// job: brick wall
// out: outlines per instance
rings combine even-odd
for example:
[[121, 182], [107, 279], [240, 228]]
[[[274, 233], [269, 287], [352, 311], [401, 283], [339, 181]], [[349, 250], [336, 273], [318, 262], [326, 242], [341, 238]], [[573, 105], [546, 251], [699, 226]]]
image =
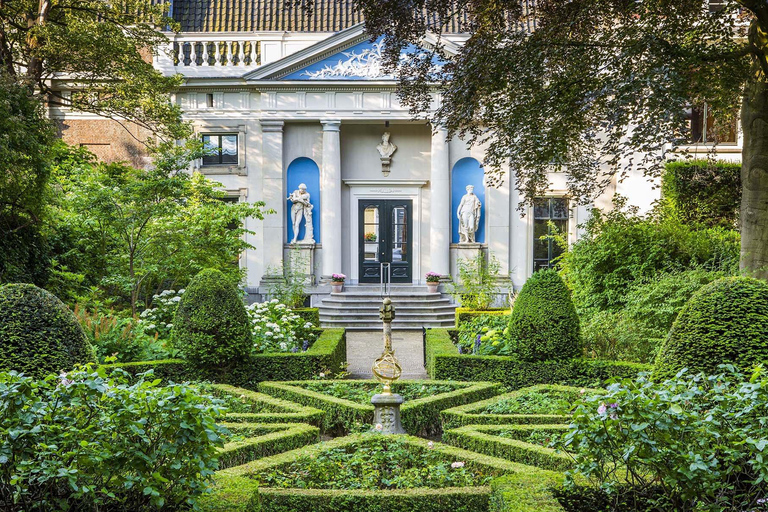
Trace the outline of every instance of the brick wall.
[[141, 142], [147, 139], [151, 133], [147, 130], [130, 123], [122, 123], [109, 119], [67, 119], [59, 121], [59, 133], [63, 140], [69, 144], [87, 147], [92, 152], [102, 161], [107, 162], [125, 161], [136, 167], [143, 167], [148, 164], [146, 149]]

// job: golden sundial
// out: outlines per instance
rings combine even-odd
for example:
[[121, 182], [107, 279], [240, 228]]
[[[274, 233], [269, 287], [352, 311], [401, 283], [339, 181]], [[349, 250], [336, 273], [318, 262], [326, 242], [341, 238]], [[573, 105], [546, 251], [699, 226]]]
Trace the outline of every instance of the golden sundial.
[[391, 384], [398, 379], [399, 379], [402, 373], [402, 369], [394, 354], [392, 347], [391, 332], [391, 323], [395, 317], [395, 310], [389, 298], [385, 298], [380, 309], [380, 317], [384, 324], [384, 342], [385, 346], [381, 356], [373, 363], [372, 372], [375, 378], [383, 384], [383, 394], [387, 395], [391, 394]]

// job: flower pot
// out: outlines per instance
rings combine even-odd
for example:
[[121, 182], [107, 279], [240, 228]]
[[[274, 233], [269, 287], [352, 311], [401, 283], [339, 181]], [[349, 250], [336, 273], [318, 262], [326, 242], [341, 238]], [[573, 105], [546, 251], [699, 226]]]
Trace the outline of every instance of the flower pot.
[[333, 293], [341, 293], [343, 289], [343, 283], [339, 283], [333, 282], [332, 285], [332, 289]]
[[427, 285], [429, 293], [436, 293], [438, 289], [439, 283], [440, 282], [427, 282]]

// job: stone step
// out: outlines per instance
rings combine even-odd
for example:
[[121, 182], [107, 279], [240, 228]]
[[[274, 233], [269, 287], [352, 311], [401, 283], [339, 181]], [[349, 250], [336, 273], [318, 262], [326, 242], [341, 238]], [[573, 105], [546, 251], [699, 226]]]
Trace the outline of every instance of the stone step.
[[[456, 315], [452, 313], [437, 313], [433, 312], [413, 313], [407, 313], [397, 312], [394, 322], [403, 321], [414, 321], [421, 320], [428, 321], [432, 320], [447, 321], [453, 321]], [[357, 313], [353, 315], [344, 315], [342, 319], [349, 322], [362, 321], [376, 321], [380, 318], [378, 311], [366, 313]], [[320, 321], [332, 321], [342, 316], [320, 312]]]
[[[357, 312], [363, 312], [378, 311], [381, 306], [377, 304], [351, 303], [345, 303], [335, 302], [329, 303], [327, 300], [317, 307], [321, 312], [325, 310], [328, 311], [336, 311], [341, 310], [352, 313]], [[416, 312], [424, 310], [431, 311], [443, 311], [452, 313], [456, 310], [456, 305], [441, 303], [421, 302], [419, 303], [408, 303], [407, 305], [395, 304], [396, 312]]]
[[[383, 298], [379, 297], [364, 296], [344, 297], [337, 295], [333, 295], [323, 299], [322, 304], [344, 304], [359, 303], [379, 306], [383, 303]], [[406, 296], [404, 297], [390, 297], [390, 299], [395, 306], [402, 305], [428, 303], [433, 304], [452, 305], [451, 299], [438, 297], [430, 298], [415, 296]]]

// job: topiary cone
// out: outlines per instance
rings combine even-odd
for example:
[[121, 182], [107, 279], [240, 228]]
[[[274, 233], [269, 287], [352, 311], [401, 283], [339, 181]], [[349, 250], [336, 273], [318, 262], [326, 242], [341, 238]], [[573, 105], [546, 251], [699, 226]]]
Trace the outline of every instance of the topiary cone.
[[82, 328], [71, 310], [52, 293], [31, 284], [6, 284], [0, 288], [0, 370], [8, 371], [13, 370], [38, 378], [70, 370], [77, 364], [85, 364], [96, 360], [94, 352]]
[[768, 284], [756, 279], [745, 277], [731, 277], [720, 279], [704, 286], [696, 292], [681, 310], [659, 352], [652, 375], [657, 381], [673, 377], [684, 367], [691, 373], [718, 374], [718, 364], [731, 364], [746, 370], [757, 364], [768, 362]]
[[508, 336], [519, 359], [531, 362], [536, 361], [570, 359], [580, 355], [580, 329], [578, 316], [572, 301], [570, 291], [555, 270], [540, 270], [532, 275], [526, 282], [515, 301], [514, 307], [510, 317]]
[[235, 287], [229, 283], [223, 273], [214, 269], [206, 269], [197, 274], [186, 288], [178, 307], [173, 324], [172, 344], [184, 354], [187, 360], [200, 369], [220, 375], [226, 374], [249, 359], [253, 343], [250, 325], [245, 307]]

